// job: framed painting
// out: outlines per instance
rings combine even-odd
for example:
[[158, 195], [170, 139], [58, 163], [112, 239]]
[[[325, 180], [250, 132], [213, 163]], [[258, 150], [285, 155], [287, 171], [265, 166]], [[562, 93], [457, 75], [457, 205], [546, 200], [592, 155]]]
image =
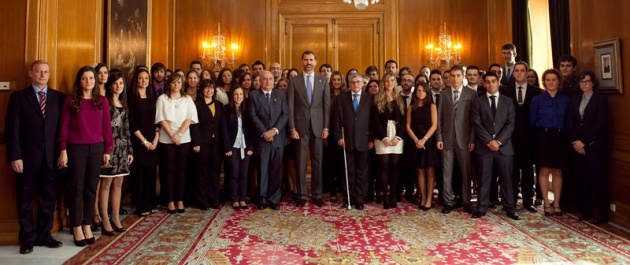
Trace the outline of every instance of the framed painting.
[[107, 29], [107, 52], [107, 63], [110, 69], [118, 69], [124, 72], [128, 82], [133, 76], [133, 71], [137, 65], [149, 65], [150, 49], [149, 41], [150, 24], [150, 15], [148, 11], [150, 10], [150, 1], [146, 0], [108, 0], [108, 6]]
[[623, 94], [623, 82], [621, 58], [620, 43], [620, 39], [616, 39], [608, 40], [594, 43], [595, 54], [594, 57], [596, 72], [600, 79], [600, 83], [599, 92], [606, 93]]

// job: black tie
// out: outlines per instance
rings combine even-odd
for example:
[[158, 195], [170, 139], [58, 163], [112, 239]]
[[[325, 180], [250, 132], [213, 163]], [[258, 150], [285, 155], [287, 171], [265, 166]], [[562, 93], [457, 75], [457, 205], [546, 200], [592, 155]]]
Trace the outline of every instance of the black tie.
[[493, 115], [493, 119], [495, 117], [496, 113], [496, 102], [495, 100], [496, 96], [492, 95], [494, 96], [490, 96], [491, 100], [491, 110]]
[[406, 114], [407, 106], [408, 108], [407, 100], [409, 97], [410, 96], [402, 96], [404, 103], [404, 110]]
[[439, 102], [439, 94], [435, 94], [435, 104], [437, 105]]
[[519, 86], [518, 89], [518, 93], [517, 98], [518, 104], [523, 104], [522, 91], [522, 86]]

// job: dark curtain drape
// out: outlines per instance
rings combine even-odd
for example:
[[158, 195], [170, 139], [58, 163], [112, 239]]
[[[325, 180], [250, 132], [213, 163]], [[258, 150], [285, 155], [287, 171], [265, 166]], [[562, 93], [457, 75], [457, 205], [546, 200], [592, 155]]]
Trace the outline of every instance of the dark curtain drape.
[[523, 61], [530, 65], [531, 65], [531, 56], [532, 52], [531, 37], [531, 25], [530, 20], [528, 0], [512, 0], [512, 8], [513, 22], [512, 20], [513, 43], [517, 48], [517, 61]]
[[570, 45], [570, 33], [569, 4], [569, 0], [549, 0], [549, 7], [550, 27], [551, 39], [552, 53], [554, 68], [559, 68], [558, 61], [561, 56], [571, 54]]

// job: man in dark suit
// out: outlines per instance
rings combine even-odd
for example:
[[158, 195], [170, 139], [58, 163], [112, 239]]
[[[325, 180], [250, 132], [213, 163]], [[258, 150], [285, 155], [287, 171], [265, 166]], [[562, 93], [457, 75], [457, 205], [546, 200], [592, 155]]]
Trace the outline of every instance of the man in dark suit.
[[[441, 213], [448, 214], [452, 210], [455, 204], [454, 189], [461, 189], [464, 210], [472, 213], [473, 211], [471, 204], [471, 159], [470, 154], [474, 149], [475, 145], [474, 140], [474, 133], [470, 118], [472, 105], [477, 96], [475, 92], [467, 87], [463, 86], [464, 72], [462, 66], [453, 66], [450, 71], [451, 87], [448, 87], [440, 93], [440, 98], [438, 106], [438, 117], [437, 146], [438, 150], [443, 150], [443, 188], [444, 206]], [[462, 185], [457, 187], [453, 185], [453, 168], [455, 161], [458, 161], [462, 175]]]
[[[370, 107], [373, 103], [372, 95], [366, 91], [362, 90], [365, 80], [360, 74], [355, 73], [350, 76], [350, 90], [339, 95], [336, 104], [336, 113], [334, 114], [335, 138], [340, 147], [345, 148], [346, 156], [346, 163], [348, 188], [343, 184], [346, 197], [344, 197], [344, 208], [351, 204], [355, 204], [356, 208], [360, 210], [364, 208], [364, 198], [367, 194], [368, 162], [368, 150], [373, 147], [370, 125]], [[348, 194], [350, 194], [350, 202], [347, 201]]]
[[328, 82], [326, 78], [315, 74], [314, 69], [317, 63], [315, 54], [311, 51], [305, 51], [302, 55], [303, 73], [290, 80], [288, 88], [289, 124], [290, 137], [296, 141], [296, 162], [298, 169], [298, 194], [300, 198], [296, 200], [296, 207], [303, 207], [307, 198], [306, 175], [307, 155], [310, 149], [311, 167], [311, 191], [313, 198], [313, 203], [319, 207], [323, 206], [322, 193], [322, 179], [321, 170], [323, 151], [323, 140], [328, 137], [328, 130], [330, 114], [330, 92]]
[[[32, 253], [33, 245], [55, 248], [61, 247], [62, 243], [52, 238], [50, 231], [52, 227], [56, 196], [56, 160], [59, 153], [59, 147], [57, 143], [59, 118], [65, 95], [47, 86], [50, 75], [49, 64], [44, 61], [36, 61], [32, 63], [29, 75], [32, 81], [32, 85], [14, 93], [10, 96], [6, 118], [6, 133], [7, 155], [12, 169], [16, 174], [17, 179], [18, 207], [18, 215], [20, 226], [19, 239], [21, 243], [20, 254]], [[33, 218], [33, 200], [36, 192], [38, 200], [37, 223]]]
[[519, 191], [519, 183], [521, 188], [524, 208], [531, 212], [536, 212], [533, 202], [533, 198], [535, 194], [533, 165], [534, 163], [534, 147], [535, 145], [529, 124], [530, 120], [530, 107], [533, 97], [541, 93], [541, 89], [527, 84], [527, 79], [528, 65], [522, 61], [518, 61], [514, 66], [514, 82], [510, 83], [507, 87], [500, 89], [500, 93], [510, 98], [515, 106], [515, 126], [512, 138], [515, 153], [513, 177], [514, 195], [516, 201]]
[[489, 206], [490, 181], [493, 169], [496, 166], [500, 181], [500, 190], [503, 207], [509, 217], [515, 220], [521, 219], [515, 212], [515, 202], [513, 194], [512, 181], [511, 177], [514, 152], [511, 139], [514, 128], [515, 116], [514, 105], [511, 99], [498, 93], [499, 89], [499, 79], [496, 72], [489, 72], [483, 77], [487, 93], [486, 97], [478, 97], [475, 101], [471, 117], [476, 137], [476, 148], [474, 152], [477, 160], [477, 170], [479, 179], [478, 202], [477, 210], [471, 217], [478, 218], [484, 216]]
[[[431, 102], [437, 105], [438, 107], [440, 99], [440, 93], [442, 90], [442, 74], [440, 70], [435, 69], [430, 71], [429, 79], [431, 90]], [[443, 193], [443, 188], [442, 151], [438, 149], [438, 157], [437, 164], [435, 168], [436, 182], [436, 187], [438, 191], [439, 195], [437, 200], [440, 205], [444, 205], [444, 200], [442, 195]]]
[[502, 46], [502, 58], [505, 64], [502, 68], [502, 72], [503, 76], [500, 80], [501, 85], [506, 86], [514, 81], [512, 73], [514, 72], [515, 59], [517, 55], [517, 50], [515, 45], [511, 43], [507, 43]]
[[475, 65], [471, 65], [466, 68], [466, 78], [468, 82], [467, 86], [476, 92], [478, 96], [483, 96], [486, 94], [486, 90], [483, 86], [483, 84], [480, 84], [482, 76], [480, 76], [479, 68]]
[[269, 206], [274, 210], [278, 210], [278, 204], [281, 198], [280, 181], [280, 176], [279, 176], [286, 136], [285, 130], [288, 118], [288, 109], [286, 97], [284, 92], [273, 88], [274, 84], [274, 78], [272, 73], [268, 71], [261, 71], [261, 82], [262, 86], [260, 90], [255, 90], [250, 93], [250, 104], [249, 113], [253, 124], [255, 140], [256, 151], [259, 155], [259, 209], [263, 209]]
[[[404, 139], [403, 143], [403, 152], [400, 156], [400, 161], [404, 161], [399, 163], [399, 171], [398, 184], [396, 198], [401, 202], [401, 192], [399, 191], [405, 190], [405, 197], [407, 202], [415, 205], [418, 203], [414, 195], [414, 188], [417, 178], [417, 169], [415, 165], [405, 161], [411, 161], [411, 155], [416, 149], [414, 141], [409, 136], [405, 130], [403, 130], [402, 138]], [[414, 77], [410, 74], [403, 74], [401, 77], [401, 92], [396, 96], [401, 98], [402, 102], [404, 102], [404, 109], [403, 122], [406, 122], [407, 110], [412, 100], [412, 91], [414, 88]]]

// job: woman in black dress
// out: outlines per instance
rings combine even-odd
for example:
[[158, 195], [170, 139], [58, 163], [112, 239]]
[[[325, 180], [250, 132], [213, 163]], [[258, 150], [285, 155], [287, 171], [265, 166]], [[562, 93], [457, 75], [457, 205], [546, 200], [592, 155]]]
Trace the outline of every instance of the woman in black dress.
[[434, 137], [432, 137], [437, 128], [437, 108], [435, 104], [431, 103], [431, 99], [428, 93], [429, 89], [429, 85], [424, 82], [420, 82], [416, 87], [412, 101], [407, 114], [406, 129], [409, 136], [414, 142], [417, 149], [415, 153], [411, 155], [417, 168], [418, 187], [422, 200], [418, 207], [423, 210], [429, 210], [432, 206], [432, 198], [435, 181], [435, 173], [434, 168], [437, 163], [437, 155], [436, 142]]
[[135, 214], [142, 216], [148, 215], [157, 205], [155, 192], [156, 188], [157, 166], [158, 158], [156, 148], [158, 144], [159, 134], [159, 127], [154, 122], [156, 107], [155, 103], [156, 99], [155, 91], [149, 88], [149, 81], [150, 75], [147, 69], [138, 69], [134, 75], [130, 88], [131, 92], [129, 96], [129, 128], [132, 135], [131, 140], [132, 145], [135, 155], [135, 161], [131, 164], [130, 171], [130, 177], [136, 205], [136, 209]]

